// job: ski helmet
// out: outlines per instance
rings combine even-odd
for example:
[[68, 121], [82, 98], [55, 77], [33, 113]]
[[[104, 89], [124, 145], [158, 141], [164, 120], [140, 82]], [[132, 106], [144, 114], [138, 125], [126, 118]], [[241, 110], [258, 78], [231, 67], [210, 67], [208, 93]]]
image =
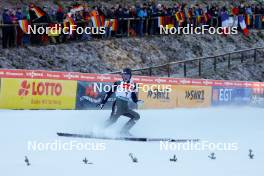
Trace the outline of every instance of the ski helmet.
[[121, 73], [123, 80], [128, 81], [131, 79], [132, 75], [132, 70], [129, 68], [124, 68]]
[[125, 68], [122, 70], [122, 74], [128, 74], [132, 75], [132, 70], [129, 68]]

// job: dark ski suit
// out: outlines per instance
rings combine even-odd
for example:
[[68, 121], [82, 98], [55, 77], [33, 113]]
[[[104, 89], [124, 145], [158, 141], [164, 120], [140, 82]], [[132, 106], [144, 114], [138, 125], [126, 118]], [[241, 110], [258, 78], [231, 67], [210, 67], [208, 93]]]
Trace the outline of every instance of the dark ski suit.
[[[110, 126], [111, 125], [116, 122], [119, 117], [123, 115], [129, 117], [130, 119], [121, 130], [121, 133], [125, 133], [129, 131], [136, 123], [136, 121], [140, 119], [140, 115], [136, 112], [129, 108], [129, 101], [133, 100], [134, 104], [138, 102], [138, 98], [135, 91], [136, 87], [137, 86], [133, 83], [120, 81], [117, 81], [109, 92], [108, 91], [101, 103], [105, 104], [110, 96], [114, 93], [116, 94], [116, 99], [113, 104], [110, 118], [106, 121], [105, 126], [106, 127]], [[127, 86], [134, 86], [133, 91], [126, 91], [121, 88], [121, 92], [119, 88], [124, 85]]]

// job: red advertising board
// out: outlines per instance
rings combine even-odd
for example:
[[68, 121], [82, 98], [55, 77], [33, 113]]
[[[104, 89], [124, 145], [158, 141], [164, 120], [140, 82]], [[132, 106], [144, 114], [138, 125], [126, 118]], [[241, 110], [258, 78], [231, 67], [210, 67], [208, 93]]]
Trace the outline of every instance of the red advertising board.
[[[120, 75], [102, 74], [90, 74], [74, 72], [58, 72], [54, 71], [34, 70], [16, 70], [0, 69], [0, 78], [22, 78], [47, 79], [66, 80], [87, 81], [96, 82], [94, 81], [103, 82], [112, 82], [120, 79]], [[264, 88], [264, 83], [260, 82], [252, 82], [236, 81], [214, 80], [200, 79], [178, 78], [162, 78], [158, 77], [138, 76], [134, 76], [133, 78], [135, 82], [149, 84], [149, 83], [154, 84], [160, 84], [183, 85], [206, 86], [218, 86], [233, 87], [248, 88]]]

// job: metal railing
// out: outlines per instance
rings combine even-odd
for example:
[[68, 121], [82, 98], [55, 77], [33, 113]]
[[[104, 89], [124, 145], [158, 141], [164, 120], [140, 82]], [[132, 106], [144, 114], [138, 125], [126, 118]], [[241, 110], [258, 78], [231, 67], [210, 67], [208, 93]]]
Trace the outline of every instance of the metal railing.
[[[237, 60], [241, 63], [245, 62], [246, 60], [253, 59], [253, 62], [257, 62], [259, 57], [258, 54], [261, 54], [261, 57], [264, 57], [264, 47], [256, 47], [258, 48], [253, 48], [235, 51], [217, 55], [212, 56], [200, 57], [193, 59], [188, 59], [179, 61], [171, 62], [159, 65], [141, 68], [139, 69], [135, 69], [131, 70], [135, 73], [136, 72], [140, 72], [140, 75], [154, 76], [154, 71], [155, 69], [159, 71], [162, 75], [159, 74], [159, 76], [166, 76], [170, 77], [175, 74], [175, 68], [177, 71], [182, 70], [184, 78], [185, 77], [187, 77], [187, 71], [188, 65], [194, 65], [194, 67], [190, 69], [195, 70], [197, 74], [200, 78], [201, 77], [203, 72], [203, 65], [204, 61], [207, 61], [207, 66], [210, 65], [213, 67], [213, 71], [216, 72], [218, 64], [223, 63], [226, 61], [227, 67], [229, 69], [230, 69], [232, 65], [232, 61]], [[121, 73], [121, 71], [117, 71], [115, 72], [111, 72], [108, 74], [117, 74]], [[192, 76], [192, 77], [197, 75], [191, 75], [189, 75]], [[259, 51], [263, 50], [262, 53]]]
[[[144, 24], [143, 31], [143, 36], [154, 35], [160, 35], [160, 32], [156, 29], [158, 28], [157, 23], [158, 22], [154, 22], [155, 19], [156, 21], [158, 17], [149, 17], [147, 18], [120, 18], [116, 19], [119, 21], [118, 30], [114, 33], [116, 34], [111, 34], [107, 37], [103, 35], [101, 36], [102, 40], [103, 38], [124, 37], [130, 37], [130, 31], [135, 32], [136, 36], [140, 36], [140, 34], [138, 30], [138, 22], [143, 19], [143, 26]], [[264, 26], [262, 21], [260, 21], [263, 17], [263, 15], [261, 14], [257, 14], [251, 16], [252, 19], [256, 19], [256, 17], [259, 17], [259, 23], [258, 27], [255, 25], [257, 20], [251, 20], [251, 25], [247, 27], [251, 29], [264, 29]], [[215, 17], [212, 17], [208, 23], [211, 26], [216, 27], [220, 27], [221, 25], [219, 18]], [[17, 24], [1, 24], [0, 22], [0, 28], [11, 26], [15, 27], [15, 32], [19, 25]], [[33, 23], [33, 25], [40, 26], [47, 26], [50, 24], [48, 23]], [[89, 22], [87, 21], [77, 21], [75, 22], [79, 25], [85, 25]], [[192, 22], [186, 19], [184, 20], [189, 24], [193, 24], [193, 21], [197, 21], [197, 17], [193, 17], [193, 18]], [[203, 22], [200, 23], [196, 22], [195, 23], [194, 27], [203, 24]], [[14, 38], [18, 37], [17, 36], [16, 31], [14, 35]], [[39, 45], [40, 44], [44, 43], [41, 41], [39, 41]], [[14, 45], [17, 45], [16, 41], [14, 41]], [[66, 43], [68, 39], [64, 39], [67, 40], [62, 43]], [[169, 16], [169, 17], [173, 18], [175, 17], [173, 16]], [[176, 20], [175, 23], [179, 23]], [[56, 23], [59, 24], [64, 24], [62, 23]], [[60, 43], [62, 42], [57, 42]]]

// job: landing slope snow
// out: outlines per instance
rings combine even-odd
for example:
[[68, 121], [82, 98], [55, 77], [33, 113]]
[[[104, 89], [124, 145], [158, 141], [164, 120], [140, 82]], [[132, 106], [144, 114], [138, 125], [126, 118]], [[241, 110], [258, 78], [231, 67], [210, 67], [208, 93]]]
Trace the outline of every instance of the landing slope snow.
[[[67, 138], [57, 137], [56, 132], [79, 133], [83, 134], [93, 132], [102, 135], [117, 135], [122, 126], [128, 119], [122, 116], [117, 123], [107, 130], [102, 130], [101, 125], [108, 118], [110, 111], [106, 110], [100, 111], [59, 111], [5, 110], [0, 110], [0, 136], [1, 140], [0, 151], [0, 175], [11, 176], [30, 176], [37, 175], [41, 176], [54, 175], [62, 175], [66, 176], [90, 174], [91, 175], [162, 175], [168, 175], [177, 174], [182, 176], [189, 175], [201, 175], [205, 176], [218, 175], [235, 175], [244, 176], [255, 175], [253, 176], [263, 175], [262, 165], [264, 161], [263, 141], [264, 131], [263, 125], [264, 121], [263, 115], [264, 109], [243, 107], [237, 108], [234, 107], [230, 108], [188, 109], [160, 110], [139, 110], [141, 118], [131, 132], [136, 136], [143, 137], [169, 137], [178, 139], [181, 138], [198, 138], [202, 140], [217, 143], [238, 143], [238, 151], [213, 151], [208, 150], [200, 151], [194, 151], [174, 150], [162, 151], [160, 142], [148, 142], [150, 143], [87, 139]], [[58, 141], [61, 143], [68, 143], [72, 141], [81, 143], [100, 144], [104, 144], [105, 150], [94, 150], [92, 151], [75, 149], [70, 151], [58, 150], [54, 151], [50, 150], [34, 151], [29, 148], [29, 142], [44, 143], [50, 143]], [[133, 163], [128, 153], [132, 153], [138, 159], [138, 163]], [[253, 149], [254, 159], [250, 160], [248, 156], [248, 149]], [[177, 162], [170, 162], [169, 159], [176, 153]], [[94, 164], [84, 164], [82, 161], [85, 157]], [[212, 160], [207, 156], [213, 152], [215, 153], [216, 159]], [[27, 166], [23, 159], [27, 156], [31, 165]]]

